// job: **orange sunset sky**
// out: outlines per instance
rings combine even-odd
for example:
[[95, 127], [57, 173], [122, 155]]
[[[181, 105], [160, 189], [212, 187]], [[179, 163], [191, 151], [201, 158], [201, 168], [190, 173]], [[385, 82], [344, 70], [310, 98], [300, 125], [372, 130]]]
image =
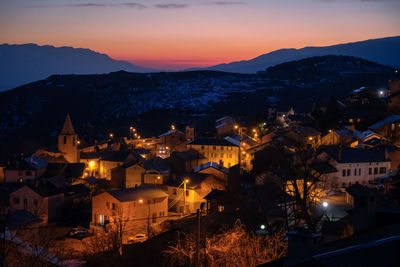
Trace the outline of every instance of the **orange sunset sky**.
[[175, 0], [167, 1], [126, 1], [28, 0], [0, 0], [0, 43], [36, 43], [41, 45], [68, 46], [88, 48], [98, 52], [105, 53], [115, 59], [126, 60], [134, 64], [153, 68], [174, 70], [198, 66], [207, 66], [227, 62], [250, 59], [267, 52], [282, 48], [300, 48], [306, 46], [320, 46], [390, 36], [400, 35], [400, 0], [263, 0], [231, 1]]

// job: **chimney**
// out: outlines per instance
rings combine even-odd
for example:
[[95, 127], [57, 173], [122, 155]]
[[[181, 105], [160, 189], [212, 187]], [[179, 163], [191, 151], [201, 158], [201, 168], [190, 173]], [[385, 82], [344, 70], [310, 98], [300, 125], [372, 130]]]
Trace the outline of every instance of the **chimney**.
[[288, 241], [288, 251], [287, 256], [284, 263], [284, 266], [290, 266], [295, 265], [304, 261], [308, 260], [309, 258], [317, 253], [318, 245], [320, 238], [320, 234], [314, 234], [311, 230], [304, 228], [298, 228], [297, 230], [293, 231], [287, 233]]

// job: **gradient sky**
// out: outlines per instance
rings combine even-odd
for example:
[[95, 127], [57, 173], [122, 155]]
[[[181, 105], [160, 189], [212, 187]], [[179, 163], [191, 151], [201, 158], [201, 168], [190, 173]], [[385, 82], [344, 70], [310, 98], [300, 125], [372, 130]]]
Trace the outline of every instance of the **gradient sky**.
[[165, 69], [179, 69], [196, 66], [206, 66], [226, 62], [251, 59], [259, 55], [281, 48], [300, 48], [306, 46], [320, 46], [390, 36], [400, 35], [400, 0], [253, 0], [241, 1], [171, 0], [167, 1], [159, 0], [134, 1], [88, 0], [0, 0], [0, 43], [32, 43], [89, 48], [98, 52], [106, 53], [113, 58], [127, 61], [142, 66]]

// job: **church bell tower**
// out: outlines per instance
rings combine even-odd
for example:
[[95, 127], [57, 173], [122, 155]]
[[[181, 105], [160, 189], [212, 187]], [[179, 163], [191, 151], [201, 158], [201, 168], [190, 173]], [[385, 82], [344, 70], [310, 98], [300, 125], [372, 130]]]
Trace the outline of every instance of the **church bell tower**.
[[63, 154], [64, 158], [70, 163], [79, 163], [78, 137], [74, 130], [69, 114], [67, 114], [63, 127], [58, 137], [58, 151]]

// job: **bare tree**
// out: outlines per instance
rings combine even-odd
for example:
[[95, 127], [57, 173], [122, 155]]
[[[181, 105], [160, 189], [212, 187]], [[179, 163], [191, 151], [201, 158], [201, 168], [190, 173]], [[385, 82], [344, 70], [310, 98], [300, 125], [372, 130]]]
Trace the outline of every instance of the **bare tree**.
[[[255, 266], [267, 262], [281, 258], [286, 254], [287, 244], [284, 240], [285, 235], [282, 231], [269, 235], [263, 236], [259, 236], [247, 231], [242, 223], [238, 219], [231, 229], [223, 231], [223, 232], [204, 238], [203, 247], [200, 251], [200, 265], [215, 266]], [[168, 258], [171, 265], [176, 266], [193, 265], [195, 261], [196, 245], [196, 238], [194, 234], [188, 234], [182, 233], [182, 236], [179, 236], [177, 241], [170, 245], [163, 253]]]
[[282, 186], [288, 194], [294, 197], [289, 201], [294, 201], [295, 205], [294, 211], [295, 225], [304, 224], [310, 229], [315, 232], [317, 229], [322, 217], [317, 211], [317, 205], [320, 199], [323, 197], [327, 187], [327, 181], [326, 176], [316, 171], [312, 166], [317, 162], [316, 149], [310, 146], [300, 147], [290, 154], [280, 151], [286, 155], [286, 160], [282, 162], [278, 168], [274, 170], [281, 178]]

